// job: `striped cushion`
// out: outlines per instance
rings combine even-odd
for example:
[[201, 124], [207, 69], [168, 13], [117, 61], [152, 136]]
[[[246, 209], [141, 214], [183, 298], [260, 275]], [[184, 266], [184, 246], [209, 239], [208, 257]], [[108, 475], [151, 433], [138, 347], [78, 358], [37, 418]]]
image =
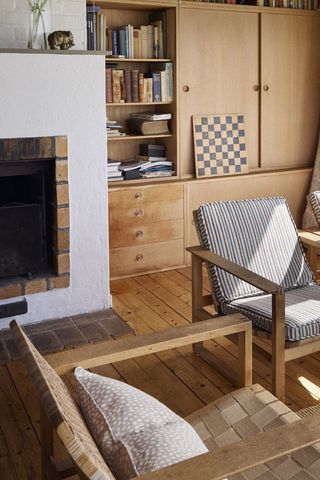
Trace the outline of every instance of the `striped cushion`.
[[320, 225], [320, 191], [316, 191], [312, 193], [311, 193], [308, 198], [314, 214], [316, 218], [319, 227]]
[[[282, 286], [286, 289], [307, 285], [313, 281], [313, 275], [306, 261], [302, 247], [298, 238], [296, 227], [292, 218], [285, 199], [281, 197], [218, 202], [202, 205], [196, 212], [196, 221], [200, 242], [206, 248], [232, 261], [245, 267]], [[218, 301], [230, 301], [240, 298], [260, 294], [260, 290], [237, 278], [211, 265], [209, 269], [209, 276]]]
[[[285, 322], [285, 340], [292, 341], [302, 340], [309, 337], [320, 335], [320, 288], [317, 284], [312, 284], [304, 287], [286, 291], [285, 296], [286, 311]], [[244, 314], [258, 327], [271, 332], [272, 328], [272, 306], [271, 295], [260, 295], [254, 297], [235, 300], [229, 304], [221, 304], [223, 313], [228, 314], [238, 312]]]

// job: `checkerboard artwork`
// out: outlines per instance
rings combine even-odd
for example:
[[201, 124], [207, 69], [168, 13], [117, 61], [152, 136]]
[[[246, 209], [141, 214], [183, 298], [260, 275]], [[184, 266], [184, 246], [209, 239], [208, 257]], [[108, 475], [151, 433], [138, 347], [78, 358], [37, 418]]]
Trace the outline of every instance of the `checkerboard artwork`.
[[244, 116], [241, 114], [218, 114], [214, 115], [201, 115], [193, 116], [193, 125], [196, 177], [198, 178], [241, 173], [246, 173], [248, 170], [246, 149]]

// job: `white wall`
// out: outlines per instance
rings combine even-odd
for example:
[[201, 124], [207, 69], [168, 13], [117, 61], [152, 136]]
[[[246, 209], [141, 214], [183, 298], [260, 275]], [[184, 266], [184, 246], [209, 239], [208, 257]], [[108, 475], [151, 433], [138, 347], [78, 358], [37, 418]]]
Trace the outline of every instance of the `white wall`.
[[[67, 289], [59, 289], [27, 296], [29, 307], [29, 313], [19, 317], [24, 323], [65, 316], [108, 308], [110, 304], [108, 264], [107, 205], [107, 184], [105, 110], [104, 57], [99, 55], [45, 54], [28, 53], [24, 54], [10, 54], [0, 53], [0, 138], [11, 138], [62, 135], [68, 135], [69, 157], [70, 230], [71, 286]], [[4, 327], [10, 319], [0, 322], [0, 327]]]
[[[0, 0], [0, 48], [27, 48], [29, 26], [29, 15], [28, 0]], [[84, 50], [86, 47], [86, 0], [47, 0], [47, 8], [51, 10], [50, 19], [50, 29], [49, 33], [56, 30], [71, 30], [74, 35], [75, 41], [75, 45], [74, 49]]]

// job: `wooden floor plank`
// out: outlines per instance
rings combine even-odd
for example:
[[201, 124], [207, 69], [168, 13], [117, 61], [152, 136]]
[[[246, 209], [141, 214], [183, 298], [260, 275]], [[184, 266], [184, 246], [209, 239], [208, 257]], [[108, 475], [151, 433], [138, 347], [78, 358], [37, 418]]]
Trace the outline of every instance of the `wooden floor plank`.
[[22, 480], [40, 480], [40, 444], [23, 405], [6, 367], [1, 365], [0, 370], [0, 423], [3, 436], [10, 453], [11, 460], [18, 478]]

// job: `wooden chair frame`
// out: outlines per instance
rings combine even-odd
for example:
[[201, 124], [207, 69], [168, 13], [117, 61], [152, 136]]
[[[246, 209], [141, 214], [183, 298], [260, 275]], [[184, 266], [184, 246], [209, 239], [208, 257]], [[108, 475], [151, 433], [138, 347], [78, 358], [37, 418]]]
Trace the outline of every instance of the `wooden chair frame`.
[[[240, 376], [241, 381], [251, 383], [252, 366], [251, 361], [251, 322], [239, 315], [235, 314], [211, 320], [136, 337], [131, 336], [117, 341], [84, 346], [77, 350], [67, 351], [49, 355], [46, 358], [61, 374], [71, 372], [76, 364], [87, 368], [158, 352], [231, 334], [238, 334], [245, 339], [242, 350], [240, 348], [241, 365], [244, 370]], [[308, 446], [312, 445], [320, 440], [320, 415], [318, 415], [274, 428], [238, 443], [216, 449], [207, 453], [179, 463], [141, 476], [142, 480], [179, 480], [183, 478], [187, 480], [219, 480]], [[57, 421], [58, 410], [47, 412], [41, 411], [42, 479], [47, 480], [58, 480], [72, 475], [76, 472], [81, 480], [92, 478], [103, 478], [96, 471], [91, 459], [80, 449], [79, 456], [72, 454], [73, 464], [67, 461], [55, 462], [53, 458], [53, 429], [51, 421]], [[64, 444], [74, 447], [72, 426], [64, 421], [58, 424], [57, 431]], [[21, 329], [14, 320], [11, 324], [15, 338], [20, 342], [26, 342]], [[42, 394], [49, 395], [53, 387], [44, 374], [42, 385]], [[107, 478], [115, 480], [110, 470]], [[47, 413], [54, 415], [48, 419]], [[32, 355], [30, 349], [28, 355]]]
[[[255, 349], [269, 360], [272, 365], [272, 391], [276, 397], [283, 401], [285, 397], [285, 362], [316, 352], [320, 350], [320, 336], [296, 342], [285, 342], [285, 293], [282, 287], [257, 274], [214, 253], [200, 246], [187, 247], [192, 256], [192, 321], [195, 322], [212, 317], [203, 307], [213, 305], [218, 309], [218, 303], [213, 295], [203, 295], [202, 268], [204, 262], [210, 263], [267, 293], [272, 295], [272, 323], [273, 327], [271, 335], [259, 329], [253, 329], [254, 336], [253, 340]], [[230, 367], [226, 368], [201, 344], [194, 344], [194, 351], [230, 379]], [[309, 250], [309, 258], [314, 259], [314, 252], [320, 248], [320, 238], [310, 232], [301, 232], [299, 235], [302, 242]], [[261, 336], [271, 337], [271, 346], [260, 340]], [[230, 340], [236, 340], [232, 336]]]

